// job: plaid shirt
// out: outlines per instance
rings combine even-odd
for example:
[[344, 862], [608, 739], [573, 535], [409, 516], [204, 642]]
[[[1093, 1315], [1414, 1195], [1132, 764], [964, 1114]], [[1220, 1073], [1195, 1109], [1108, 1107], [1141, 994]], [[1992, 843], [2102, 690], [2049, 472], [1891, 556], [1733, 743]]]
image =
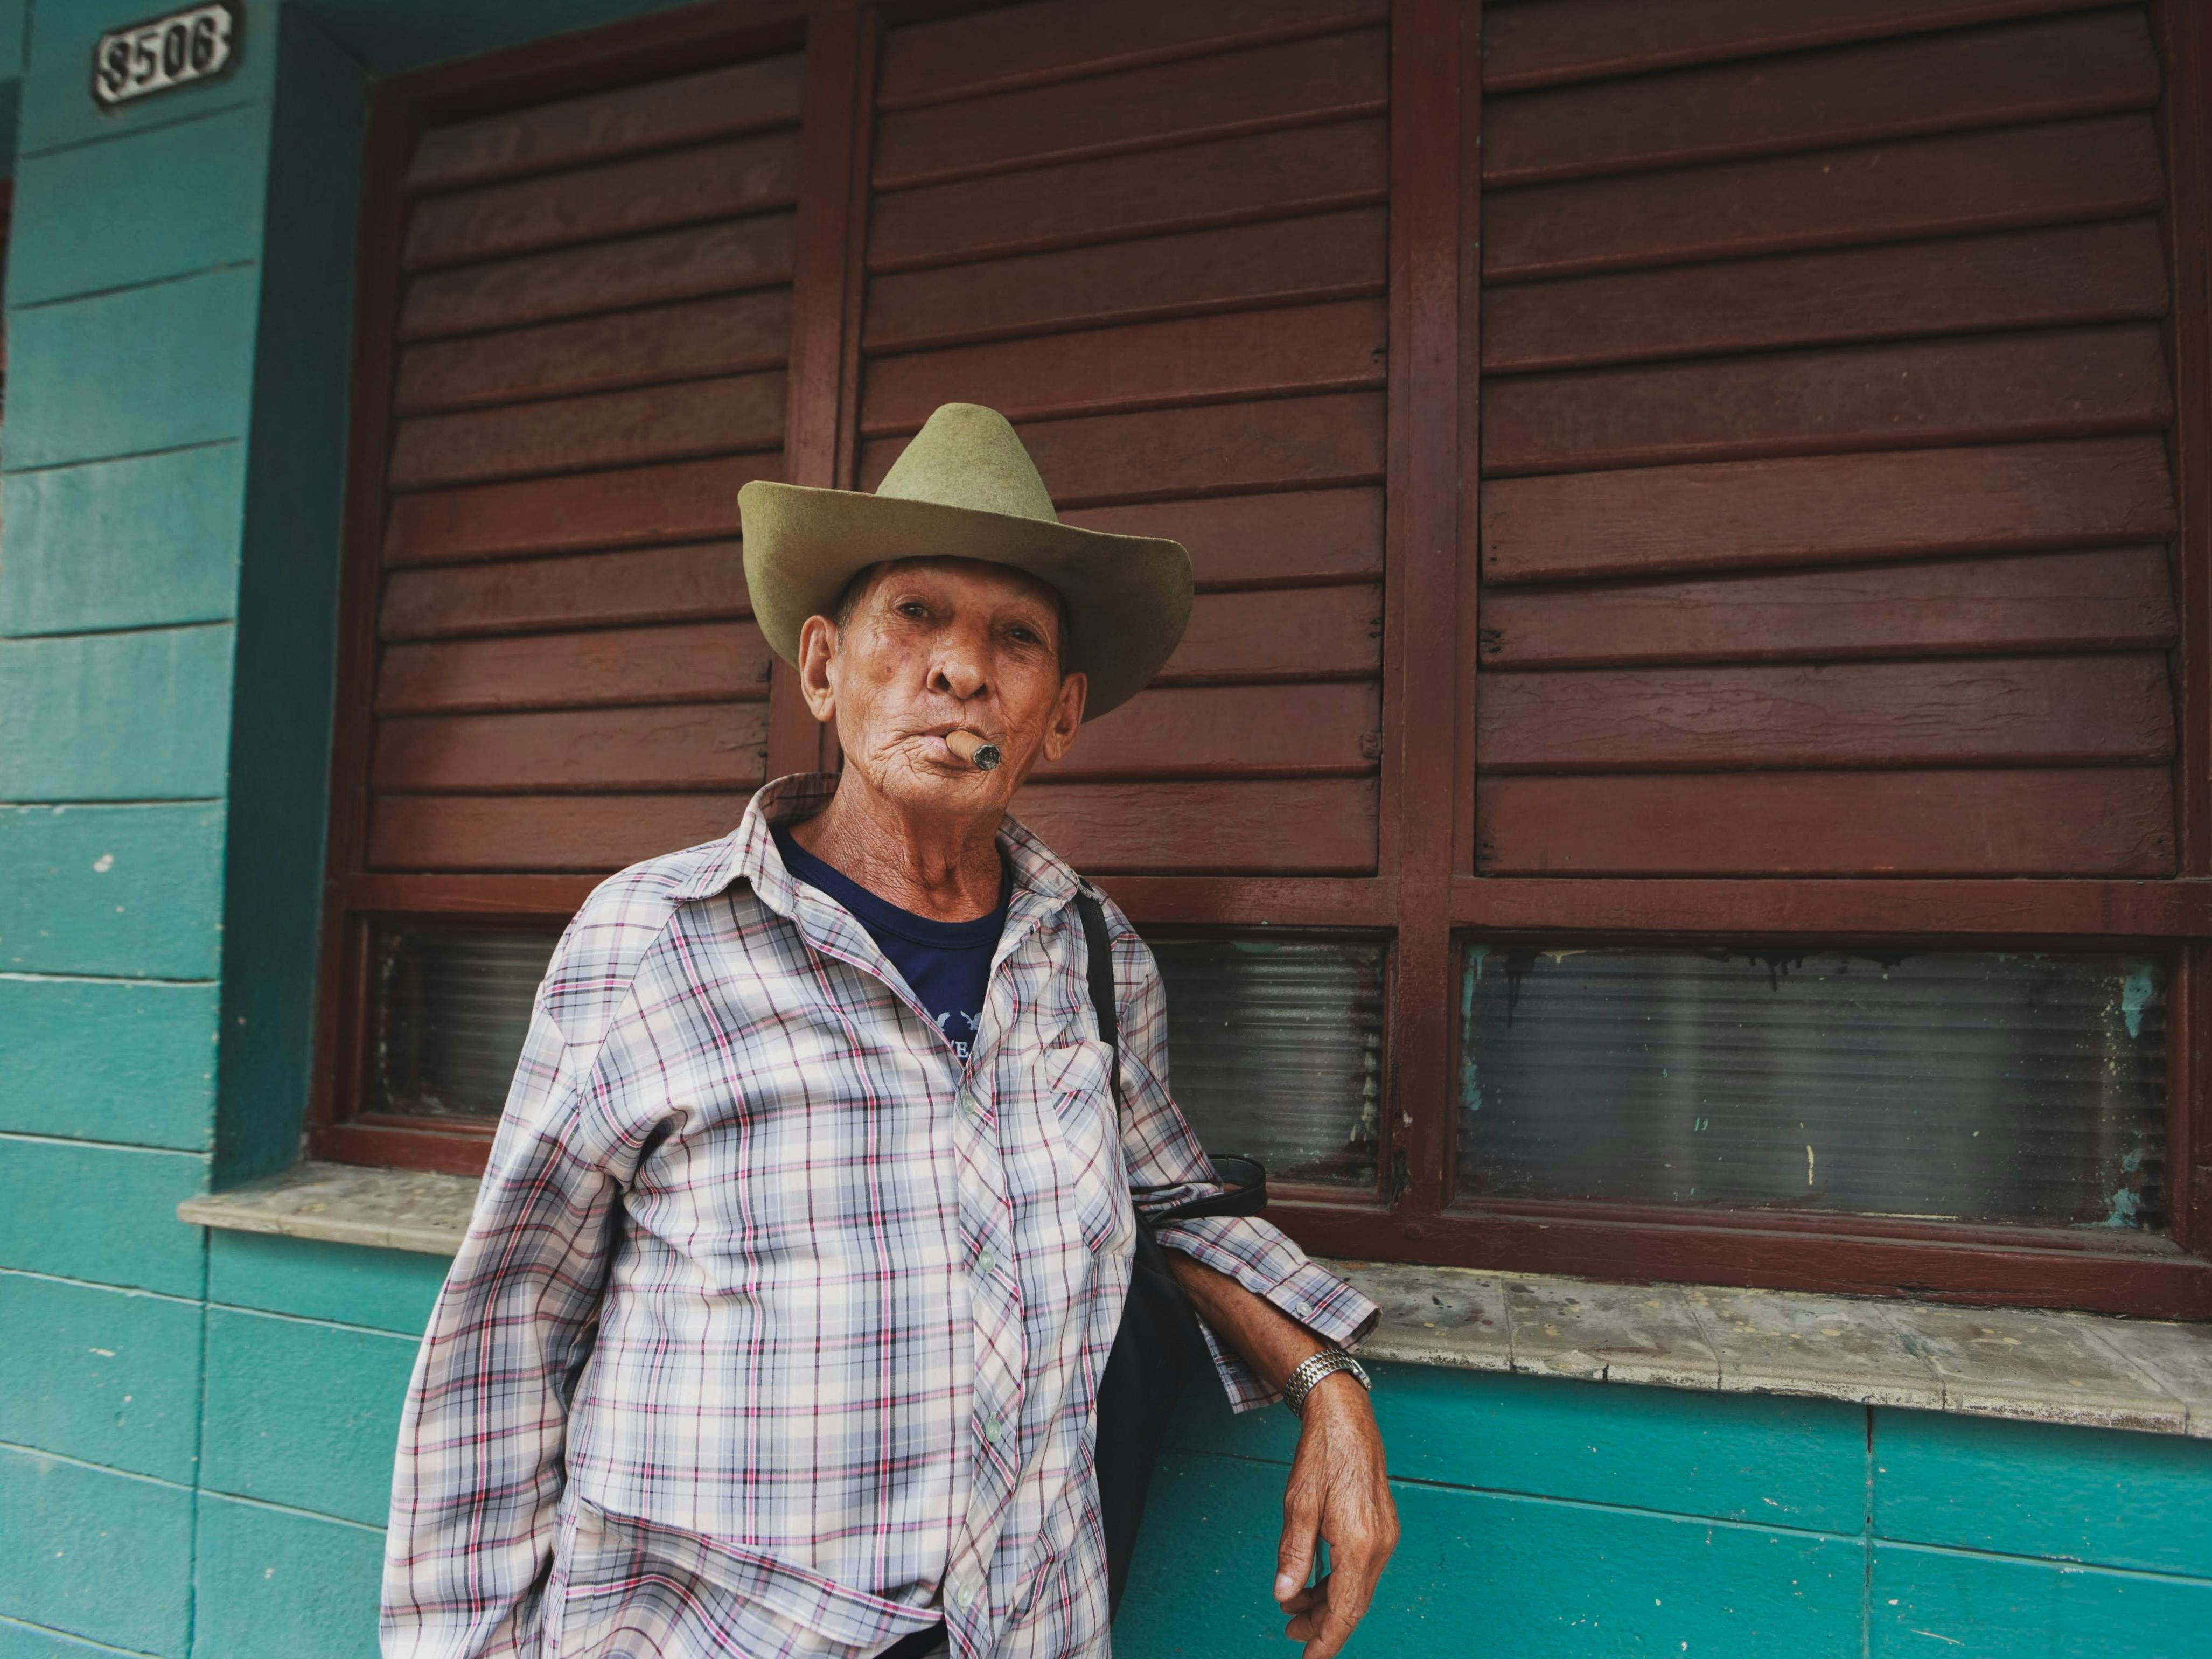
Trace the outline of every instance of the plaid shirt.
[[[1015, 884], [967, 1067], [857, 921], [785, 870], [769, 828], [819, 811], [836, 781], [806, 775], [769, 784], [726, 839], [638, 864], [599, 886], [569, 925], [550, 965], [468, 1229], [419, 1349], [400, 1426], [383, 1589], [382, 1648], [390, 1659], [864, 1656], [942, 1615], [956, 1656], [1058, 1656], [1107, 1652], [1107, 1584], [1092, 1466], [1094, 1395], [1127, 1289], [1133, 1188], [1151, 1207], [1213, 1189], [1209, 1166], [1167, 1091], [1164, 993], [1150, 951], [1110, 904], [1122, 1039], [1119, 1122], [1089, 997], [1075, 875], [1011, 817], [999, 833]], [[1260, 1219], [1216, 1217], [1164, 1227], [1162, 1241], [1233, 1277], [1325, 1338], [1349, 1345], [1374, 1323], [1375, 1306]], [[1220, 1375], [1237, 1410], [1275, 1397], [1207, 1334]]]

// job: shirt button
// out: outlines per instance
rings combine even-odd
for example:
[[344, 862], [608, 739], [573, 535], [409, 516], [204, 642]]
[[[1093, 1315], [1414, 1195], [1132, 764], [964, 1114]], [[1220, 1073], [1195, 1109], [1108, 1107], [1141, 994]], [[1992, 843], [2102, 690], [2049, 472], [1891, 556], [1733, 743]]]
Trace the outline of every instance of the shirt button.
[[955, 1581], [951, 1589], [950, 1598], [955, 1609], [964, 1612], [972, 1603], [975, 1598], [975, 1590], [969, 1583], [963, 1579]]
[[1000, 1265], [1000, 1258], [993, 1247], [986, 1246], [980, 1252], [977, 1261], [978, 1272], [987, 1275], [995, 1272]]
[[983, 1434], [987, 1442], [994, 1446], [1000, 1443], [1004, 1431], [1001, 1422], [996, 1419], [988, 1419], [983, 1425]]

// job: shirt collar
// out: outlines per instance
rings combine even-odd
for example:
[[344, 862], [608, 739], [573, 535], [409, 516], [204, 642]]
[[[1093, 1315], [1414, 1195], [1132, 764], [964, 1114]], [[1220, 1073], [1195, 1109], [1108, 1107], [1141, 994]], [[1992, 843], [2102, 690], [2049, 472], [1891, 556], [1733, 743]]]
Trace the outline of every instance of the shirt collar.
[[[827, 805], [837, 787], [837, 775], [830, 773], [791, 774], [769, 782], [753, 795], [738, 827], [712, 847], [702, 863], [678, 891], [678, 899], [688, 901], [713, 896], [742, 878], [773, 909], [788, 915], [797, 909], [799, 884], [786, 867], [771, 831], [776, 827], [811, 817]], [[1039, 916], [1071, 901], [1083, 884], [1074, 872], [1012, 814], [1003, 817], [995, 838], [1014, 872], [1012, 908]]]

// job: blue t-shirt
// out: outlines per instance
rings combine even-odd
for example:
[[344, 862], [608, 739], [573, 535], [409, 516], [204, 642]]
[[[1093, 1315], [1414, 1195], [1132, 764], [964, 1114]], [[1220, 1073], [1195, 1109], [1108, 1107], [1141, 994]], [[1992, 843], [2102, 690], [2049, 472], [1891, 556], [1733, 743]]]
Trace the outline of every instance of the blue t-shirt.
[[788, 872], [841, 904], [872, 936], [966, 1064], [980, 1020], [994, 952], [1004, 927], [1011, 894], [1012, 872], [1001, 854], [1001, 884], [997, 908], [987, 915], [969, 921], [946, 922], [922, 916], [889, 903], [799, 846], [785, 828], [773, 834]]

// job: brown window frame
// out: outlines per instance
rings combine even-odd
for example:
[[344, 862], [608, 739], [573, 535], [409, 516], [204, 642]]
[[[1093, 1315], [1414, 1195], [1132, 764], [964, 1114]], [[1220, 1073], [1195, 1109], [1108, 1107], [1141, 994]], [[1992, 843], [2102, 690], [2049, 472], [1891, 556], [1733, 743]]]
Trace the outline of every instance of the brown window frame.
[[[2074, 1308], [2143, 1316], [2212, 1318], [2212, 290], [2208, 290], [2207, 77], [2212, 22], [2184, 0], [2149, 0], [2166, 84], [2156, 113], [2172, 192], [2162, 218], [2173, 302], [2166, 324], [2178, 409], [2169, 442], [2179, 504], [2179, 875], [2174, 879], [1504, 878], [1475, 873], [1474, 713], [1478, 690], [1475, 484], [1479, 415], [1479, 0], [1397, 0], [1392, 9], [1387, 499], [1379, 843], [1376, 872], [1364, 877], [1124, 877], [1105, 884], [1140, 927], [1355, 932], [1389, 939], [1382, 1130], [1375, 1193], [1282, 1185], [1268, 1213], [1310, 1250], [1333, 1256]], [[2169, 955], [2168, 1232], [2153, 1237], [1747, 1211], [1715, 1214], [1582, 1203], [1453, 1198], [1459, 954], [1468, 936], [1510, 943], [1866, 945], [1939, 949], [2122, 947]], [[377, 99], [364, 184], [342, 656], [310, 1152], [343, 1161], [477, 1173], [489, 1132], [423, 1128], [360, 1115], [368, 933], [377, 918], [561, 923], [594, 885], [595, 877], [414, 875], [368, 872], [364, 860], [378, 568], [392, 416], [403, 172], [421, 125], [806, 45], [801, 197], [786, 459], [793, 482], [850, 486], [855, 469], [860, 268], [877, 47], [885, 25], [983, 8], [970, 4], [853, 8], [823, 0], [726, 0], [390, 81]], [[781, 664], [770, 690], [769, 776], [834, 762], [834, 742], [813, 726]]]

